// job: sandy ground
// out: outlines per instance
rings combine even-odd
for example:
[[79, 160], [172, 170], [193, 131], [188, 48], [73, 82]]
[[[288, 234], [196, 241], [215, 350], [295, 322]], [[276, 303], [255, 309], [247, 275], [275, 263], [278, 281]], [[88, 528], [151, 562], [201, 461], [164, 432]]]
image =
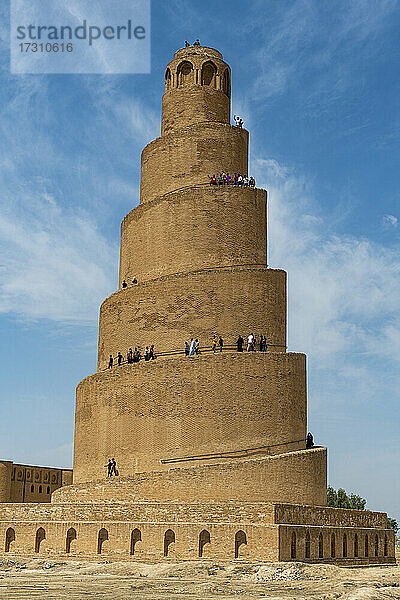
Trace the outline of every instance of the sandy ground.
[[274, 599], [297, 600], [309, 599], [328, 600], [338, 599], [349, 600], [373, 600], [400, 599], [400, 567], [395, 565], [359, 568], [346, 568], [329, 565], [307, 565], [300, 563], [267, 563], [221, 562], [209, 560], [188, 562], [174, 562], [151, 564], [136, 562], [95, 562], [71, 560], [67, 562], [39, 559], [25, 559], [10, 556], [8, 560], [0, 560], [0, 598], [10, 600], [40, 599], [47, 600], [125, 600], [129, 599], [142, 600], [204, 600], [208, 599], [229, 600], [235, 599], [248, 600]]

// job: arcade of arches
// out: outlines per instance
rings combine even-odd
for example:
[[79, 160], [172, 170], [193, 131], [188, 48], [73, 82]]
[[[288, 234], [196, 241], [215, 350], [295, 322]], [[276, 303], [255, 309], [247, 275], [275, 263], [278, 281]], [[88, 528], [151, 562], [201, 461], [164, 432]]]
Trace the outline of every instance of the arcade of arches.
[[[91, 540], [85, 531], [77, 535], [77, 528], [71, 527], [64, 534], [65, 545], [64, 552], [68, 554], [79, 554], [83, 547], [104, 555], [112, 555], [112, 547], [117, 539], [123, 554], [136, 558], [147, 558], [158, 546], [160, 550], [159, 557], [176, 557], [182, 554], [182, 543], [188, 546], [197, 545], [197, 558], [221, 557], [221, 537], [219, 532], [213, 534], [205, 528], [196, 534], [194, 527], [192, 535], [180, 527], [173, 529], [159, 530], [160, 538], [157, 543], [153, 532], [146, 531], [146, 526], [132, 528], [129, 535], [123, 537], [113, 528], [101, 527]], [[280, 556], [284, 560], [327, 561], [348, 559], [352, 562], [376, 562], [380, 559], [388, 559], [390, 540], [388, 534], [370, 534], [360, 531], [356, 533], [322, 531], [318, 528], [297, 527], [289, 530], [290, 548], [290, 556]], [[251, 545], [259, 543], [250, 530], [239, 529], [232, 532], [230, 536], [222, 540], [225, 557], [237, 558], [249, 558], [252, 554]], [[5, 553], [17, 552], [26, 537], [24, 532], [19, 533], [19, 528], [9, 528], [5, 531], [4, 542]], [[39, 554], [48, 553], [46, 542], [49, 534], [45, 527], [38, 527], [31, 537], [31, 552]], [[359, 543], [362, 539], [363, 552], [359, 554]], [[177, 553], [177, 543], [180, 547]], [[191, 535], [197, 536], [194, 540]]]
[[220, 90], [230, 98], [231, 93], [230, 76], [229, 69], [225, 67], [219, 68], [212, 60], [206, 60], [197, 68], [189, 60], [184, 60], [176, 66], [176, 70], [172, 72], [170, 67], [167, 68], [165, 74], [165, 90], [166, 92], [176, 88], [188, 87], [193, 85], [208, 86]]

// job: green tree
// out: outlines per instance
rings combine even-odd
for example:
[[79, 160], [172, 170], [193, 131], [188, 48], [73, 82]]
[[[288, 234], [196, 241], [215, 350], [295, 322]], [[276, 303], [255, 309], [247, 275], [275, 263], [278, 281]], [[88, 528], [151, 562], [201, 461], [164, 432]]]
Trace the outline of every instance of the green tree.
[[388, 517], [387, 518], [387, 528], [393, 529], [395, 532], [396, 535], [398, 533], [399, 527], [397, 522], [394, 518]]
[[327, 505], [330, 507], [337, 507], [337, 494], [335, 490], [330, 485], [327, 489]]
[[356, 494], [350, 494], [349, 496], [343, 488], [339, 488], [337, 491], [333, 488], [330, 485], [327, 490], [327, 505], [331, 507], [352, 509], [359, 510], [365, 510], [366, 500], [362, 498]]
[[360, 496], [356, 494], [352, 494], [348, 497], [349, 501], [349, 508], [359, 510], [365, 510], [366, 500], [360, 497]]
[[350, 504], [349, 499], [344, 489], [343, 488], [339, 488], [337, 492], [337, 502], [336, 506], [339, 508], [350, 508]]

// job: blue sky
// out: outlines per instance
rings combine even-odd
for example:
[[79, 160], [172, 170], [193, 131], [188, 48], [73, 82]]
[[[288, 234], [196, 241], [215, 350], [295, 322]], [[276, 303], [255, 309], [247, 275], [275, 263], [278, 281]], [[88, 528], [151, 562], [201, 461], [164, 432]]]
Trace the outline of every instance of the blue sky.
[[329, 482], [366, 497], [370, 509], [385, 510], [400, 520], [400, 324], [399, 125], [399, 3], [394, 0], [276, 0], [224, 1], [152, 0], [152, 66], [151, 75], [35, 75], [17, 76], [9, 74], [8, 11], [1, 6], [0, 135], [0, 309], [1, 391], [0, 456], [5, 459], [46, 465], [71, 466], [75, 385], [95, 369], [99, 302], [117, 288], [120, 221], [138, 201], [141, 147], [159, 134], [160, 110], [165, 65], [187, 38], [220, 49], [233, 71], [233, 113], [242, 115], [251, 135], [250, 170], [270, 193], [269, 264], [289, 272], [289, 349], [308, 353], [309, 425], [318, 443], [329, 446]]

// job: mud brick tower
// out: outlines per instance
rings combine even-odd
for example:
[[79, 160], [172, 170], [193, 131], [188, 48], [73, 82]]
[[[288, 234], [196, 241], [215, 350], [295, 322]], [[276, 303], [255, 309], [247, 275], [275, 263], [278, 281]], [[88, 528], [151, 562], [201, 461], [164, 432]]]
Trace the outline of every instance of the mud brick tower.
[[[263, 189], [230, 185], [210, 186], [208, 176], [222, 171], [247, 175], [249, 133], [243, 128], [230, 124], [231, 73], [220, 52], [209, 47], [193, 46], [178, 50], [166, 68], [160, 137], [147, 144], [142, 153], [140, 203], [122, 221], [119, 290], [106, 299], [101, 306], [97, 372], [83, 380], [77, 387], [73, 484], [54, 491], [50, 506], [2, 505], [1, 527], [9, 549], [36, 552], [114, 555], [148, 559], [172, 556], [181, 559], [209, 557], [257, 560], [297, 560], [370, 563], [394, 561], [394, 532], [386, 529], [386, 514], [326, 508], [327, 466], [326, 447], [305, 448], [307, 419], [306, 356], [286, 351], [286, 272], [267, 267], [267, 193]], [[109, 355], [155, 344], [157, 359], [107, 368]], [[267, 335], [268, 352], [236, 352], [235, 343], [240, 333], [244, 338], [250, 333]], [[183, 346], [191, 338], [198, 338], [205, 350], [198, 356], [183, 356]], [[116, 457], [121, 476], [107, 480], [104, 466], [109, 457]], [[210, 352], [213, 335], [223, 335], [224, 352]]]

